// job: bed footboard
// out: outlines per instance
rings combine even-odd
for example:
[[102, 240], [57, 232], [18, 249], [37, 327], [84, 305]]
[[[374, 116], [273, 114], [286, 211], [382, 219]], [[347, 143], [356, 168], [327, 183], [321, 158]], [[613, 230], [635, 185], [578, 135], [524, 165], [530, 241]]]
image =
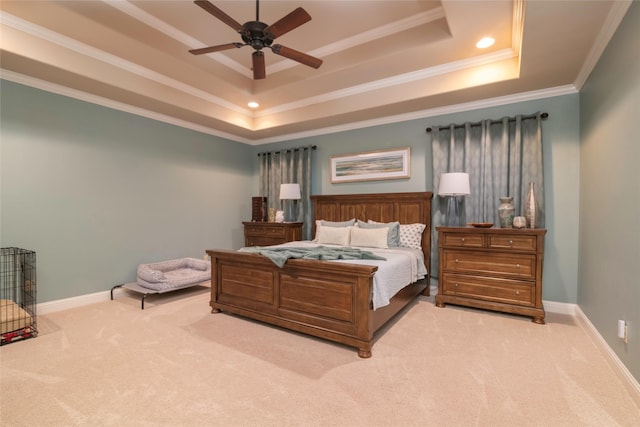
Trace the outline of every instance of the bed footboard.
[[371, 305], [372, 279], [377, 267], [373, 266], [294, 259], [288, 261], [283, 268], [278, 268], [268, 258], [255, 254], [221, 250], [206, 250], [211, 259], [211, 312], [225, 311], [347, 345], [356, 347], [360, 357], [370, 357], [375, 325]]

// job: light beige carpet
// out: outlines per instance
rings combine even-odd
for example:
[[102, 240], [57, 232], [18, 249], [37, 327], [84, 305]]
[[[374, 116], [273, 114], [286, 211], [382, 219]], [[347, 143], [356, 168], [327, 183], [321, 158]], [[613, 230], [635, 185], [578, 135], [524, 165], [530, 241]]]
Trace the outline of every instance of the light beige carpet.
[[353, 349], [224, 314], [210, 314], [208, 288], [200, 287], [148, 298], [144, 312], [140, 310], [138, 295], [123, 293], [111, 301], [38, 317], [40, 337], [0, 347], [1, 367], [1, 426], [437, 426], [640, 426], [640, 409], [585, 331], [571, 316], [548, 314], [548, 325], [536, 325], [526, 318], [452, 306], [435, 308], [432, 298], [421, 297], [375, 342], [372, 359], [360, 359]]

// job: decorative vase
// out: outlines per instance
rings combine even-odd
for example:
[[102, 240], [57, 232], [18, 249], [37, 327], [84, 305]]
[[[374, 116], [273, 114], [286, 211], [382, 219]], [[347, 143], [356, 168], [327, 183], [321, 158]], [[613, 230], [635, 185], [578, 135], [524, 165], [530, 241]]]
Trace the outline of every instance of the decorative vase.
[[518, 216], [513, 218], [513, 228], [520, 229], [526, 228], [527, 222], [526, 223], [526, 218], [522, 216]]
[[500, 204], [498, 208], [498, 212], [500, 224], [502, 228], [513, 228], [513, 221], [515, 212], [515, 208], [513, 204], [513, 197], [506, 196], [504, 197], [500, 197]]
[[536, 228], [538, 224], [538, 206], [537, 201], [535, 195], [535, 191], [534, 182], [530, 182], [529, 187], [529, 191], [525, 200], [523, 212], [526, 219], [527, 224], [527, 228]]

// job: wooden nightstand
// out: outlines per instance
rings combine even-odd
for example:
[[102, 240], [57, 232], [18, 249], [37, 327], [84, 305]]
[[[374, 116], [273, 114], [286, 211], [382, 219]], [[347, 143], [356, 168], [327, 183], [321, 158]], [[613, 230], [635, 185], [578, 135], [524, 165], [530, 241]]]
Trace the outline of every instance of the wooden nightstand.
[[437, 307], [443, 307], [448, 303], [530, 316], [535, 323], [544, 324], [545, 313], [542, 302], [542, 276], [545, 229], [474, 228], [470, 227], [438, 227], [439, 265], [438, 292], [435, 298]]
[[286, 223], [264, 222], [243, 222], [245, 239], [245, 246], [266, 246], [280, 244], [292, 241], [301, 240], [302, 234], [302, 222]]

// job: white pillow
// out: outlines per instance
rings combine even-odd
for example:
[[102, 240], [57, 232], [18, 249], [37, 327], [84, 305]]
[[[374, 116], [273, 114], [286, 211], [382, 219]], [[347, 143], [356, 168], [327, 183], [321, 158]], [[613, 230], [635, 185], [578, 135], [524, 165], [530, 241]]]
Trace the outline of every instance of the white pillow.
[[350, 245], [350, 233], [353, 227], [352, 226], [344, 227], [318, 226], [317, 243], [324, 244], [334, 244], [346, 246]]
[[353, 227], [351, 231], [351, 237], [350, 246], [355, 246], [381, 248], [388, 248], [388, 245], [387, 241], [389, 232], [389, 227], [373, 228], [366, 229], [366, 228]]
[[408, 247], [416, 249], [423, 249], [421, 244], [423, 231], [425, 230], [426, 226], [425, 224], [416, 223], [414, 224], [400, 224], [399, 237], [401, 247]]
[[315, 221], [316, 229], [314, 240], [317, 241], [318, 239], [319, 227], [321, 226], [336, 227], [340, 227], [353, 226], [355, 223], [355, 218], [345, 221], [335, 222], [337, 221], [317, 220]]

